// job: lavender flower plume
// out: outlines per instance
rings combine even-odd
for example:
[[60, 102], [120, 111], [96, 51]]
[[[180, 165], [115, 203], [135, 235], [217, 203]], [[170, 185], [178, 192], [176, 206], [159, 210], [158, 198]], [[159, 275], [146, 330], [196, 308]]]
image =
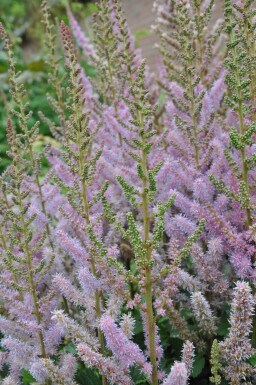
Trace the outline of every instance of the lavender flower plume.
[[226, 341], [219, 343], [221, 355], [226, 365], [223, 369], [226, 379], [233, 385], [239, 385], [244, 380], [249, 378], [254, 374], [255, 370], [246, 360], [252, 356], [255, 352], [251, 345], [251, 342], [249, 337], [252, 330], [252, 316], [254, 313], [255, 300], [251, 292], [251, 289], [248, 283], [244, 282], [237, 282], [234, 293], [234, 297], [231, 305], [230, 328], [228, 337], [224, 340]]
[[126, 370], [131, 366], [135, 364], [141, 366], [143, 371], [145, 370], [147, 375], [150, 376], [152, 368], [146, 363], [146, 359], [142, 352], [136, 344], [129, 340], [120, 328], [118, 328], [114, 321], [111, 317], [107, 316], [103, 316], [100, 321], [100, 326], [103, 332], [107, 342], [107, 346], [113, 353], [116, 357], [119, 362], [120, 367]]
[[186, 341], [184, 345], [183, 344], [182, 357], [182, 361], [185, 365], [187, 370], [188, 376], [190, 376], [192, 371], [193, 364], [194, 358], [194, 348], [193, 344], [189, 341]]
[[102, 355], [92, 350], [87, 346], [83, 344], [79, 344], [77, 348], [78, 348], [78, 353], [82, 360], [87, 364], [94, 368], [97, 368], [101, 374], [105, 376], [108, 380], [113, 385], [117, 383], [123, 385], [132, 385], [131, 379], [128, 375], [119, 370], [118, 365], [110, 358], [103, 357]]
[[82, 49], [85, 57], [90, 60], [90, 58], [95, 59], [97, 58], [97, 55], [95, 51], [94, 47], [90, 41], [91, 40], [87, 37], [85, 35], [74, 16], [69, 8], [67, 12], [70, 24], [73, 34], [76, 39], [78, 44]]
[[204, 333], [208, 334], [212, 334], [216, 331], [215, 318], [213, 315], [208, 302], [200, 292], [196, 292], [192, 294], [191, 299], [192, 307], [195, 317], [199, 324], [199, 326]]
[[164, 379], [163, 385], [187, 385], [188, 383], [188, 375], [185, 363], [181, 362], [176, 362], [172, 367], [170, 373], [165, 380]]

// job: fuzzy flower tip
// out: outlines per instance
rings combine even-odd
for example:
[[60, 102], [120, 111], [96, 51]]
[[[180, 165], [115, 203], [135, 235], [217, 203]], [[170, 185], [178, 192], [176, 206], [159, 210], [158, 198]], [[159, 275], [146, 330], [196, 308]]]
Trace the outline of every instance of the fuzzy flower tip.
[[188, 383], [188, 374], [187, 369], [184, 363], [182, 362], [176, 362], [171, 369], [171, 371], [167, 378], [164, 380], [163, 385], [187, 385]]
[[[103, 316], [100, 322], [100, 326], [104, 334], [109, 348], [120, 362], [120, 366], [126, 369], [136, 363], [137, 364], [143, 367], [146, 363], [145, 357], [140, 349], [136, 344], [129, 340], [127, 336], [124, 334], [123, 330], [116, 325], [113, 319], [109, 316]], [[148, 366], [146, 366], [147, 372], [146, 374], [151, 374], [148, 371]]]
[[205, 297], [200, 292], [196, 292], [192, 294], [191, 299], [192, 306], [193, 310], [193, 312], [198, 323], [203, 332], [207, 334], [213, 334], [216, 329], [215, 323], [215, 319], [210, 308], [210, 306]]
[[105, 376], [111, 384], [131, 385], [131, 381], [130, 377], [121, 370], [117, 366], [114, 361], [109, 358], [103, 356], [99, 353], [94, 351], [84, 344], [79, 344], [77, 347], [78, 353], [81, 358], [84, 362], [92, 367], [97, 368], [101, 374]]
[[192, 371], [193, 362], [194, 358], [194, 348], [193, 344], [189, 341], [186, 341], [184, 345], [183, 344], [182, 357], [182, 361], [185, 365], [188, 373], [188, 375], [190, 375]]

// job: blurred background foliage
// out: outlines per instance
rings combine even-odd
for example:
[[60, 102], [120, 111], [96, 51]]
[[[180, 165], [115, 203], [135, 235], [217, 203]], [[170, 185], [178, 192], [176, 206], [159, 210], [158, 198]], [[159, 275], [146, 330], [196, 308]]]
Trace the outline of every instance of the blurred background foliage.
[[[15, 60], [17, 64], [17, 70], [22, 71], [21, 80], [25, 85], [30, 101], [30, 109], [34, 112], [31, 124], [38, 120], [38, 111], [42, 111], [47, 117], [54, 121], [55, 119], [54, 113], [48, 104], [46, 94], [52, 92], [51, 86], [48, 82], [48, 69], [45, 60], [46, 53], [45, 48], [45, 41], [44, 26], [41, 22], [42, 16], [40, 4], [42, 0], [0, 0], [0, 19], [4, 26], [14, 45]], [[0, 173], [4, 170], [9, 161], [6, 152], [8, 148], [5, 137], [7, 112], [12, 106], [10, 105], [8, 87], [8, 67], [7, 56], [3, 48], [2, 42], [0, 42], [0, 159]], [[84, 0], [82, 1], [69, 1], [70, 6], [75, 15], [86, 31], [90, 34], [90, 30], [88, 20], [91, 14], [97, 11], [96, 5], [89, 1]], [[66, 12], [67, 0], [48, 0], [50, 5], [53, 18], [64, 21], [68, 23]], [[50, 136], [49, 129], [45, 123], [41, 122], [40, 129], [40, 133], [45, 136]], [[94, 76], [94, 70], [87, 63], [83, 62], [82, 63], [88, 76]], [[60, 66], [64, 65], [63, 61], [60, 61]]]

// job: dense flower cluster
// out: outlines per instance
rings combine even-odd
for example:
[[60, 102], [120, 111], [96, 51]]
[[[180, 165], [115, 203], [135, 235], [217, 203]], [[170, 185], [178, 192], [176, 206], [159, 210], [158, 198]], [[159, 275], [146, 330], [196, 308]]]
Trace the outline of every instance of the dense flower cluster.
[[[2, 385], [22, 385], [24, 373], [29, 373], [35, 383], [45, 385], [81, 385], [80, 373], [87, 370], [105, 385], [147, 383], [154, 385], [187, 385], [202, 372], [212, 383], [221, 384], [222, 379], [233, 385], [254, 383], [256, 376], [254, 355], [256, 351], [255, 280], [256, 245], [255, 196], [255, 94], [256, 90], [255, 11], [250, 0], [226, 0], [223, 20], [214, 21], [214, 0], [155, 0], [156, 22], [152, 30], [159, 35], [158, 47], [162, 58], [157, 75], [151, 73], [131, 34], [119, 0], [99, 0], [92, 25], [93, 37], [92, 41], [85, 35], [70, 8], [66, 9], [71, 28], [61, 21], [56, 32], [47, 2], [42, 2], [43, 22], [45, 26], [48, 53], [49, 81], [52, 86], [48, 101], [57, 117], [54, 123], [41, 113], [40, 118], [49, 125], [54, 140], [38, 154], [35, 145], [39, 132], [40, 121], [31, 126], [32, 113], [15, 64], [12, 45], [2, 25], [0, 33], [9, 61], [11, 104], [7, 125], [10, 165], [0, 177], [0, 293], [1, 303], [0, 330], [2, 334], [0, 359]], [[79, 62], [80, 53], [96, 69], [96, 78], [89, 78]], [[56, 34], [60, 36], [65, 72], [63, 77], [57, 52]], [[48, 161], [48, 173], [42, 171], [42, 159]]]

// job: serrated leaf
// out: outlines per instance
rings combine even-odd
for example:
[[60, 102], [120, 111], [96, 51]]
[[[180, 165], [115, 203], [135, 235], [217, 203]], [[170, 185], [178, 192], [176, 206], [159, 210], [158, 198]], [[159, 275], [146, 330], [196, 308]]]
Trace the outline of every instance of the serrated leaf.
[[135, 367], [133, 366], [130, 371], [131, 376], [133, 380], [133, 383], [137, 385], [141, 384], [145, 384], [147, 382], [144, 375], [142, 374], [140, 369], [137, 367]]
[[62, 350], [66, 352], [68, 352], [75, 355], [77, 353], [75, 345], [71, 343], [70, 343], [66, 345], [65, 345]]
[[248, 360], [249, 363], [254, 367], [256, 367], [256, 352], [255, 354], [251, 356]]
[[193, 366], [192, 374], [192, 378], [195, 378], [199, 376], [203, 369], [205, 365], [205, 359], [204, 357], [200, 355], [196, 355]]
[[229, 323], [228, 316], [225, 312], [221, 317], [218, 328], [218, 334], [221, 336], [226, 337], [228, 334], [229, 329], [230, 325]]
[[22, 378], [22, 383], [25, 384], [30, 384], [34, 382], [35, 382], [35, 380], [33, 376], [28, 371], [24, 369], [21, 370]]
[[78, 384], [82, 385], [86, 384], [87, 385], [100, 385], [102, 384], [101, 379], [98, 373], [94, 370], [90, 368], [86, 367], [81, 367], [79, 368], [78, 368], [75, 379], [76, 380]]
[[142, 321], [140, 317], [141, 316], [137, 314], [135, 315], [136, 321], [134, 328], [134, 333], [135, 335], [139, 334], [143, 332], [143, 328]]

